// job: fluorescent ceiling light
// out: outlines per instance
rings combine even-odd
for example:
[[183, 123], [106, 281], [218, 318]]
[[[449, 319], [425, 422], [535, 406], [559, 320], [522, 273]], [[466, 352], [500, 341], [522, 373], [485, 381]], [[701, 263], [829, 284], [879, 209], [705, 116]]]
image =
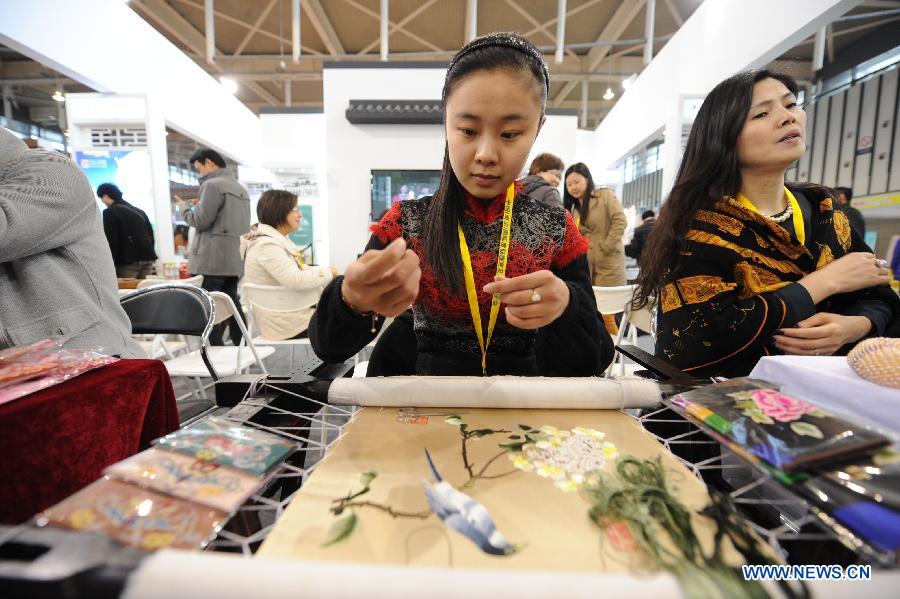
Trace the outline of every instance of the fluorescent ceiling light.
[[64, 102], [65, 98], [61, 90], [57, 89], [53, 92], [52, 98], [53, 100], [59, 102]]
[[603, 95], [602, 98], [605, 100], [612, 100], [615, 96], [615, 95], [611, 89], [611, 87], [608, 87], [606, 91]]
[[237, 93], [238, 89], [238, 85], [236, 81], [227, 77], [221, 77], [219, 81], [223, 88], [229, 93], [233, 94]]

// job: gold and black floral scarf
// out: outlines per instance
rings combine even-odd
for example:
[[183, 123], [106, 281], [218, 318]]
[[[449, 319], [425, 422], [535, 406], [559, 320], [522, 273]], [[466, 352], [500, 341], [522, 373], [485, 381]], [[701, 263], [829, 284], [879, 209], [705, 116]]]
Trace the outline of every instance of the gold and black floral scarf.
[[[811, 187], [793, 191], [796, 196], [800, 192], [812, 209], [806, 219], [806, 245], [800, 243], [794, 235], [777, 223], [743, 206], [732, 198], [724, 198], [708, 210], [698, 210], [688, 232], [678, 265], [664, 280], [659, 293], [659, 313], [656, 354], [695, 376], [742, 376], [748, 374], [761, 356], [778, 353], [770, 338], [780, 328], [796, 326], [797, 321], [810, 316], [796, 313], [784, 288], [850, 252], [871, 250], [851, 229], [846, 215], [834, 206], [825, 188]], [[900, 300], [888, 286], [832, 296], [815, 307], [817, 312], [847, 313], [860, 301], [885, 301], [891, 308], [894, 319], [900, 315]]]

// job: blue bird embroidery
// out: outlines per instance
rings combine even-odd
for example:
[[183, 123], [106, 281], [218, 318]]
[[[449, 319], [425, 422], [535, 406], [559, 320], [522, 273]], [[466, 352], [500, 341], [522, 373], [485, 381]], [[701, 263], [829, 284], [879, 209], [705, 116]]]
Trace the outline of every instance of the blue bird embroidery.
[[491, 516], [485, 507], [467, 495], [459, 491], [441, 478], [436, 469], [429, 452], [425, 449], [427, 461], [433, 475], [437, 482], [433, 484], [423, 480], [426, 498], [432, 510], [438, 517], [446, 525], [472, 540], [482, 551], [494, 555], [511, 555], [518, 550], [498, 530]]

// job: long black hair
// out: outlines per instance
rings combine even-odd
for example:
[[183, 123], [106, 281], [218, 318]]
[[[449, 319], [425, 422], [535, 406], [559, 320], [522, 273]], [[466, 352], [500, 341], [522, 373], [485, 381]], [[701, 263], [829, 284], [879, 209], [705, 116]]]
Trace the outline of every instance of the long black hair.
[[[463, 288], [463, 270], [458, 240], [457, 225], [463, 216], [466, 204], [465, 191], [452, 169], [446, 144], [440, 182], [433, 196], [423, 227], [422, 235], [426, 259], [440, 282], [450, 289], [459, 293]], [[540, 87], [541, 118], [543, 114], [549, 86], [549, 77], [546, 65], [539, 51], [523, 37], [515, 33], [495, 33], [477, 38], [462, 48], [453, 58], [448, 68], [442, 93], [442, 108], [446, 110], [447, 100], [457, 85], [467, 76], [479, 71], [491, 71], [508, 70], [525, 74], [533, 78]]]
[[[564, 208], [572, 213], [573, 207], [578, 207], [580, 221], [583, 222], [587, 221], [590, 205], [590, 199], [595, 187], [593, 179], [589, 169], [584, 163], [579, 162], [572, 165], [566, 170], [563, 185], [564, 192], [563, 201]], [[582, 176], [586, 179], [587, 185], [583, 198], [576, 198], [569, 193], [568, 188], [565, 182], [571, 173], [576, 173]]]
[[710, 208], [725, 196], [735, 196], [740, 190], [742, 183], [737, 150], [737, 142], [746, 120], [751, 104], [754, 84], [765, 79], [774, 79], [781, 82], [796, 96], [799, 90], [797, 83], [789, 76], [762, 69], [739, 73], [721, 82], [707, 95], [696, 116], [673, 187], [662, 207], [639, 261], [640, 269], [634, 301], [635, 306], [644, 306], [656, 295], [670, 273], [677, 273], [687, 243], [685, 239], [697, 210]]

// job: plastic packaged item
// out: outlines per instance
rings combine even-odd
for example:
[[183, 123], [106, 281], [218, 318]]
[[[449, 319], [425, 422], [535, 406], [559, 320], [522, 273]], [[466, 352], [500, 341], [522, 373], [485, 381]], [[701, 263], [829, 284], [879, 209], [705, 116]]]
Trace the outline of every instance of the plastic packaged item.
[[672, 401], [705, 428], [729, 440], [745, 451], [775, 468], [787, 473], [792, 471], [854, 458], [873, 451], [890, 443], [888, 438], [872, 430], [852, 424], [823, 409], [780, 392], [778, 386], [761, 380], [746, 378], [738, 378], [703, 387], [675, 396]]
[[76, 530], [101, 533], [126, 545], [146, 550], [154, 550], [163, 548], [202, 549], [213, 539], [228, 519], [224, 512], [119, 481], [103, 478], [38, 515], [35, 521], [38, 526], [53, 525]]
[[222, 418], [209, 417], [187, 428], [182, 429], [157, 440], [158, 445], [165, 449], [179, 452], [207, 462], [214, 462], [258, 475], [263, 475], [281, 462], [296, 449], [296, 445], [289, 440], [261, 431], [235, 424]]
[[60, 383], [92, 369], [117, 361], [117, 359], [102, 354], [97, 351], [81, 349], [61, 349], [64, 339], [45, 339], [26, 346], [7, 349], [0, 353], [0, 404], [22, 397], [34, 392]]
[[203, 461], [187, 455], [156, 448], [152, 448], [107, 468], [105, 473], [109, 476], [151, 488], [151, 489], [198, 503], [229, 513], [235, 512], [266, 479], [212, 462]]

